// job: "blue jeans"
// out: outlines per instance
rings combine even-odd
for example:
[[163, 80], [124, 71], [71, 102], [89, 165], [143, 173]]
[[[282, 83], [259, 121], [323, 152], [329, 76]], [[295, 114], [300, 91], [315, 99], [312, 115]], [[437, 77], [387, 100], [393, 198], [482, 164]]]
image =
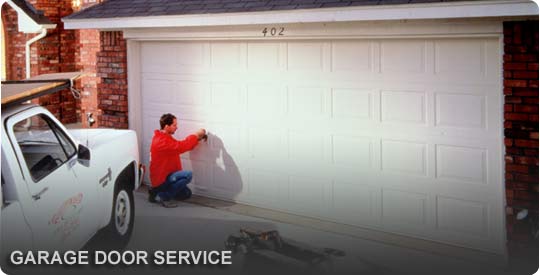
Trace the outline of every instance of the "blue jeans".
[[192, 171], [177, 171], [168, 175], [165, 182], [156, 188], [157, 194], [162, 200], [166, 201], [176, 197], [179, 193], [183, 191], [192, 180]]

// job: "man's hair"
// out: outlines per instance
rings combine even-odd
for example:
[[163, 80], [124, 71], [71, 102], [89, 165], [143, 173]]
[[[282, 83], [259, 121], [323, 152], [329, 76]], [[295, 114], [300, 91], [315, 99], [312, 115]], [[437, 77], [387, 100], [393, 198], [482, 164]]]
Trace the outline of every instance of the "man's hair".
[[165, 126], [170, 125], [173, 123], [176, 118], [175, 116], [169, 113], [165, 113], [167, 114], [163, 114], [160, 119], [160, 125], [161, 129], [164, 129]]

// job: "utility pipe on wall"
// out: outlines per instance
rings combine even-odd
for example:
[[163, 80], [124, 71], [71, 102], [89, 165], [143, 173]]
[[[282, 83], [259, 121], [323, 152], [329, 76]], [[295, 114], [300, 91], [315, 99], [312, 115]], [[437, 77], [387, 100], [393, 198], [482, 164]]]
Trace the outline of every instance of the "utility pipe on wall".
[[25, 44], [26, 66], [26, 78], [30, 78], [31, 77], [30, 68], [30, 45], [35, 42], [41, 39], [46, 36], [47, 32], [47, 28], [43, 28], [40, 34], [27, 41]]

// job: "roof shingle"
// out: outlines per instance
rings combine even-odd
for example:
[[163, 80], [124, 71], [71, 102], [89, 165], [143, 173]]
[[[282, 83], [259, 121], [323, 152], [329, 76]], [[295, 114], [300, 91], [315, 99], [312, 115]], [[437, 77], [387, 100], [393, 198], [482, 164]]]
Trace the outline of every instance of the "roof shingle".
[[465, 0], [169, 0], [107, 0], [100, 4], [83, 10], [65, 18], [72, 19], [108, 18], [125, 17], [157, 16], [162, 15], [207, 14], [263, 11], [284, 10], [311, 9], [345, 7], [350, 6], [383, 5], [391, 5], [421, 3], [456, 2]]

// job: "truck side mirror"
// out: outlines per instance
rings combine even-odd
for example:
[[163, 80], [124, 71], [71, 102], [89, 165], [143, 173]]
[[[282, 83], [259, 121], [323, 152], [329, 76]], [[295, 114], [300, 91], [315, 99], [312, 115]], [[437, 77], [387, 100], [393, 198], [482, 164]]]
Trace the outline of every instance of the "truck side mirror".
[[91, 158], [90, 149], [85, 146], [80, 144], [78, 145], [77, 158], [78, 162], [86, 166], [89, 166], [89, 162]]

